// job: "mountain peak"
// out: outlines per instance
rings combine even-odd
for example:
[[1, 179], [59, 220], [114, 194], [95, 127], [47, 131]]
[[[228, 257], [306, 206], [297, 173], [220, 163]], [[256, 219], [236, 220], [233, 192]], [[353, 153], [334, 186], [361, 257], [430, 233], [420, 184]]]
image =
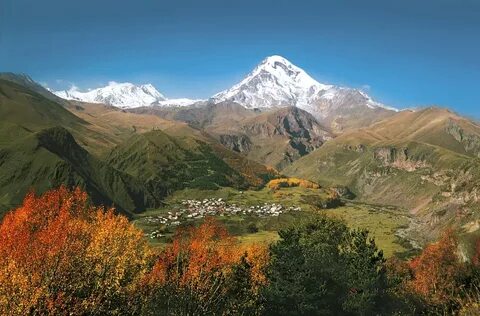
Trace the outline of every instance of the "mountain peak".
[[123, 108], [132, 108], [136, 107], [147, 106], [155, 102], [166, 100], [166, 98], [151, 84], [138, 85], [128, 82], [119, 83], [114, 81], [110, 81], [107, 86], [82, 92], [77, 87], [73, 86], [68, 90], [53, 92], [60, 97], [69, 100], [74, 100], [93, 103], [102, 103]]
[[259, 64], [239, 83], [235, 85], [230, 89], [218, 93], [211, 98], [216, 102], [232, 101], [240, 104], [248, 108], [268, 108], [273, 107], [296, 106], [301, 107], [306, 104], [308, 98], [322, 90], [330, 89], [331, 85], [322, 84], [318, 82], [309, 75], [302, 69], [293, 64], [284, 57], [278, 55], [274, 55], [266, 58]]

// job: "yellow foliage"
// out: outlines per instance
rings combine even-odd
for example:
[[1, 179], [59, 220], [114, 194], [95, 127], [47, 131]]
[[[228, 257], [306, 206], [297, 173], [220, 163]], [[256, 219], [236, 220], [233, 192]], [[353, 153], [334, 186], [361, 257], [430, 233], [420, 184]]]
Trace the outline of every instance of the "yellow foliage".
[[21, 207], [7, 214], [0, 226], [0, 315], [57, 314], [81, 314], [130, 313], [129, 300], [133, 298], [147, 271], [152, 253], [140, 230], [136, 229], [125, 217], [114, 214], [113, 210], [104, 211], [103, 208], [92, 207], [87, 202], [87, 195], [79, 189], [72, 191], [62, 187], [38, 197], [33, 194], [28, 194]]
[[304, 179], [294, 178], [278, 178], [280, 179], [275, 179], [270, 181], [267, 185], [267, 187], [273, 190], [277, 190], [281, 188], [288, 187], [300, 187], [314, 189], [318, 189], [321, 187], [316, 183]]

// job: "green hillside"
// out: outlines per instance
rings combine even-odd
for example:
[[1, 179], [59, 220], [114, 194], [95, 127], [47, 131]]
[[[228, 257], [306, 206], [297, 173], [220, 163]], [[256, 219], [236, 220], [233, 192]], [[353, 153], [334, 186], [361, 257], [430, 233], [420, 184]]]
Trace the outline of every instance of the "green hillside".
[[346, 133], [330, 141], [312, 153], [298, 160], [283, 171], [289, 175], [307, 178], [325, 185], [346, 185], [361, 200], [373, 203], [389, 204], [407, 208], [416, 215], [421, 227], [428, 226], [432, 236], [438, 231], [450, 225], [457, 227], [468, 226], [477, 220], [478, 203], [477, 188], [480, 183], [480, 162], [476, 146], [480, 129], [477, 125], [446, 110], [435, 108], [429, 108], [415, 112], [402, 112], [393, 117], [366, 128]]
[[[174, 137], [158, 130], [136, 135], [112, 150], [106, 158], [107, 163], [147, 183], [159, 197], [179, 189], [188, 188], [195, 188], [214, 189], [219, 187], [230, 186], [240, 188], [246, 188], [252, 185], [247, 176], [233, 164], [223, 152], [218, 150], [214, 145], [190, 136], [180, 137]], [[268, 170], [264, 168], [265, 178], [268, 178]], [[237, 157], [241, 160], [245, 158]], [[262, 176], [258, 173], [257, 177]]]
[[149, 206], [159, 205], [159, 200], [147, 190], [142, 183], [130, 176], [118, 171], [95, 158], [77, 144], [72, 136], [66, 129], [59, 127], [53, 127], [33, 134], [18, 140], [14, 144], [0, 149], [0, 203], [4, 210], [18, 205], [29, 190], [33, 189], [40, 194], [51, 188], [64, 184], [70, 187], [79, 186], [87, 191], [94, 202], [109, 205], [114, 205], [120, 210], [126, 213], [140, 211]]
[[178, 189], [189, 188], [203, 188], [214, 189], [227, 186], [238, 188], [259, 187], [277, 173], [230, 151], [208, 135], [189, 127], [184, 123], [165, 120], [153, 115], [127, 113], [123, 111], [100, 105], [69, 103], [64, 106], [45, 96], [48, 92], [39, 85], [34, 85], [25, 77], [14, 76], [0, 81], [0, 209], [5, 210], [18, 205], [25, 194], [32, 188], [39, 193], [60, 185], [79, 186], [85, 188], [94, 202], [109, 205], [113, 204], [120, 210], [127, 214], [158, 206], [166, 195]]
[[73, 114], [60, 104], [25, 86], [12, 81], [0, 78], [0, 146], [8, 145], [16, 140], [18, 136], [24, 136], [34, 132], [37, 132], [45, 128], [60, 126], [65, 128], [72, 133], [81, 146], [93, 153], [101, 152], [104, 148], [113, 146], [114, 140], [109, 134], [100, 133], [95, 130], [95, 126]]

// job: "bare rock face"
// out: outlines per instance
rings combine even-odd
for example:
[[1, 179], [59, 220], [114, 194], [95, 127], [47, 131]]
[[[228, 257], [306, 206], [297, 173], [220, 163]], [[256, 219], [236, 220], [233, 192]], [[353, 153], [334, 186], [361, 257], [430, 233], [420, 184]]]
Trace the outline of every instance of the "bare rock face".
[[223, 127], [210, 130], [211, 133], [217, 137], [224, 146], [235, 151], [242, 152], [250, 158], [265, 164], [270, 165], [278, 169], [282, 169], [294, 161], [320, 147], [324, 142], [332, 137], [330, 133], [321, 125], [317, 121], [312, 115], [296, 107], [287, 107], [261, 113], [253, 117], [241, 121], [227, 128]]
[[223, 145], [231, 150], [242, 153], [250, 151], [252, 147], [252, 144], [248, 136], [244, 135], [236, 135], [222, 134], [224, 135], [219, 135], [219, 139], [222, 145]]
[[480, 137], [474, 134], [471, 134], [465, 131], [462, 127], [452, 120], [449, 121], [446, 128], [446, 132], [452, 136], [455, 140], [461, 143], [467, 153], [473, 154], [475, 156], [480, 157]]
[[409, 157], [409, 152], [407, 147], [401, 148], [400, 149], [393, 147], [382, 147], [374, 150], [374, 155], [373, 153], [375, 159], [381, 161], [384, 166], [388, 166], [407, 171], [414, 171], [418, 169], [427, 167], [426, 162], [420, 160], [416, 160]]

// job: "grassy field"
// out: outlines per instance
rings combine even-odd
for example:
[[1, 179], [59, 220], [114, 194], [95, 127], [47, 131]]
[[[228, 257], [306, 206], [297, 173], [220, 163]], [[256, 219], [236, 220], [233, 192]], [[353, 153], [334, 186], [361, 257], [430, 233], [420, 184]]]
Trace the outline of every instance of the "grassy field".
[[[396, 231], [407, 226], [409, 222], [408, 216], [406, 212], [393, 207], [372, 205], [348, 202], [336, 208], [321, 210], [311, 205], [312, 197], [319, 199], [326, 198], [327, 194], [324, 189], [309, 189], [297, 187], [293, 188], [283, 188], [274, 192], [268, 189], [243, 191], [227, 188], [222, 188], [218, 190], [210, 190], [188, 189], [175, 192], [167, 198], [165, 206], [159, 209], [152, 209], [138, 216], [134, 221], [137, 226], [144, 230], [147, 234], [160, 229], [163, 236], [158, 238], [149, 238], [150, 242], [158, 247], [162, 247], [170, 241], [176, 227], [166, 227], [159, 224], [146, 222], [146, 217], [167, 215], [169, 211], [175, 211], [181, 209], [181, 201], [188, 199], [202, 200], [206, 198], [221, 198], [230, 205], [247, 206], [262, 205], [266, 203], [277, 203], [286, 207], [293, 206], [300, 206], [303, 210], [286, 212], [275, 217], [261, 217], [250, 215], [216, 216], [218, 220], [224, 224], [232, 235], [237, 236], [240, 242], [249, 243], [270, 243], [278, 239], [277, 231], [299, 221], [324, 214], [345, 220], [350, 227], [355, 228], [368, 229], [376, 241], [378, 246], [382, 249], [387, 257], [394, 255], [407, 256], [411, 253], [412, 249], [408, 242], [396, 236]], [[180, 226], [199, 224], [202, 219], [183, 222]]]

